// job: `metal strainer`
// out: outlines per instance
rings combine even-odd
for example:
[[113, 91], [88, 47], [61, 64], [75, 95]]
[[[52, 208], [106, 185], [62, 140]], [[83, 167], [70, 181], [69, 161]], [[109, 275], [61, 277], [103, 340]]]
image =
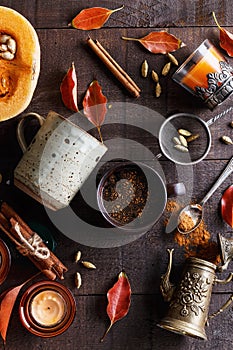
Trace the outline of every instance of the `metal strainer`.
[[[212, 118], [206, 122], [199, 117], [195, 115], [187, 113], [178, 113], [171, 116], [163, 123], [159, 131], [159, 142], [162, 153], [169, 159], [177, 164], [184, 165], [192, 165], [197, 163], [204, 159], [207, 155], [210, 149], [211, 145], [211, 133], [209, 127], [211, 125], [216, 121], [232, 110], [233, 107], [231, 107], [226, 110]], [[178, 137], [179, 142], [183, 145], [180, 140], [178, 130], [181, 129], [188, 131], [193, 135], [198, 135], [198, 138], [192, 141], [187, 143], [186, 151], [183, 147], [177, 147], [176, 141]], [[186, 142], [189, 137], [185, 137]]]

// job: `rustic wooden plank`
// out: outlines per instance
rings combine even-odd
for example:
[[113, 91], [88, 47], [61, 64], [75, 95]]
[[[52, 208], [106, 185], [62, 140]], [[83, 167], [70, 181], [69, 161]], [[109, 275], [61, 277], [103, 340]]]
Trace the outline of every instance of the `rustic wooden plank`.
[[[174, 261], [174, 267], [172, 273], [172, 279], [177, 280], [182, 270], [185, 257], [184, 249], [176, 244], [172, 233], [168, 234], [165, 233], [165, 220], [170, 214], [166, 212], [148, 233], [127, 245], [124, 245], [118, 248], [101, 249], [86, 247], [79, 243], [78, 235], [76, 243], [66, 237], [66, 229], [59, 234], [59, 228], [54, 227], [42, 206], [12, 186], [1, 184], [0, 188], [3, 198], [9, 202], [25, 219], [31, 221], [35, 220], [49, 227], [54, 236], [57, 241], [57, 246], [56, 253], [69, 269], [66, 275], [66, 283], [73, 290], [75, 290], [74, 281], [74, 275], [77, 270], [83, 275], [83, 286], [79, 293], [84, 294], [105, 294], [108, 289], [113, 283], [119, 272], [124, 268], [127, 273], [131, 281], [134, 293], [146, 294], [159, 293], [160, 275], [166, 271], [168, 257], [166, 252], [166, 248], [171, 247], [175, 248]], [[163, 174], [167, 183], [177, 181], [183, 181], [187, 175], [186, 186], [188, 190], [193, 186], [193, 190], [190, 195], [192, 200], [199, 201], [206, 193], [226, 165], [226, 161], [210, 162], [204, 161], [196, 167], [193, 176], [193, 184], [190, 181], [190, 175], [182, 173], [183, 177], [176, 176], [174, 180], [174, 175], [176, 172], [175, 166], [168, 162], [162, 164]], [[205, 206], [204, 219], [208, 229], [211, 234], [211, 240], [217, 242], [217, 235], [219, 232], [224, 236], [229, 237], [229, 227], [223, 222], [219, 213], [219, 203], [222, 193], [232, 182], [232, 175], [224, 183], [208, 201]], [[13, 255], [12, 269], [9, 278], [13, 284], [17, 282], [19, 276], [26, 277], [21, 271], [26, 268], [28, 276], [32, 275], [36, 270], [26, 258], [22, 258], [11, 243], [9, 243]], [[97, 271], [90, 271], [74, 263], [74, 257], [77, 250], [81, 250], [84, 258], [93, 262], [97, 267]], [[91, 224], [98, 226], [99, 220], [95, 221], [95, 216], [88, 211], [86, 212], [86, 218], [91, 218]], [[231, 291], [231, 285], [215, 287], [216, 291]], [[77, 201], [74, 208], [77, 215], [83, 206], [82, 202]], [[204, 172], [208, 173], [208, 177], [201, 176]], [[227, 276], [228, 272], [225, 272], [220, 278]], [[77, 227], [77, 235], [81, 228]], [[107, 241], [108, 231], [105, 229]], [[88, 227], [85, 234], [88, 235]], [[30, 213], [27, 208], [31, 208]], [[65, 217], [58, 213], [60, 217]], [[0, 237], [4, 238], [3, 233]]]
[[[155, 67], [159, 72], [166, 60], [160, 55], [153, 55], [149, 53], [137, 43], [125, 43], [120, 38], [126, 31], [117, 29], [113, 34], [112, 30], [103, 30], [100, 34], [95, 36], [114, 56], [119, 63], [128, 71], [142, 89], [141, 97], [136, 100], [128, 95], [115, 78], [106, 69], [100, 60], [85, 46], [86, 34], [82, 32], [82, 36], [78, 36], [74, 30], [62, 31], [53, 30], [49, 31], [39, 30], [42, 52], [42, 67], [39, 82], [30, 105], [26, 110], [38, 112], [45, 116], [51, 109], [66, 116], [72, 115], [62, 104], [59, 88], [62, 79], [71, 62], [75, 61], [79, 83], [79, 99], [80, 105], [87, 86], [94, 76], [98, 78], [110, 103], [126, 100], [129, 103], [144, 106], [165, 116], [174, 111], [191, 112], [198, 115], [206, 120], [230, 106], [230, 100], [212, 112], [200, 103], [188, 93], [171, 80], [171, 76], [161, 79], [163, 93], [159, 99], [154, 98], [154, 84], [150, 78], [145, 79], [140, 76], [140, 66], [145, 57], [148, 61], [151, 69]], [[231, 148], [219, 142], [219, 138], [224, 134], [232, 136], [232, 129], [228, 126], [231, 119], [231, 113], [216, 123], [211, 128], [213, 143], [208, 159], [222, 158], [229, 159], [231, 155]], [[7, 153], [8, 159], [15, 156], [19, 159], [20, 153], [15, 137], [17, 119], [2, 123], [0, 142], [6, 147], [0, 147], [1, 155]], [[198, 28], [187, 30], [186, 38], [193, 37], [200, 38], [193, 43], [187, 40], [187, 47], [178, 50], [176, 56], [182, 62], [187, 56], [207, 35], [207, 31]], [[69, 50], [61, 50], [62, 44], [66, 38]], [[138, 37], [144, 33], [144, 29], [137, 29]], [[181, 37], [181, 30], [171, 31]], [[32, 123], [32, 134], [36, 129], [36, 124]], [[52, 50], [52, 55], [47, 49], [48, 42]], [[105, 39], [110, 36], [115, 39], [109, 42]], [[160, 150], [156, 144], [154, 154]], [[109, 133], [110, 127], [106, 129], [106, 138]], [[116, 120], [107, 118], [106, 122], [111, 122]], [[148, 144], [152, 142], [147, 134]], [[129, 31], [129, 36], [133, 33]], [[145, 140], [145, 135], [141, 138]], [[118, 49], [120, 44], [121, 50]]]
[[[112, 16], [103, 29], [91, 32], [85, 32], [67, 28], [67, 24], [78, 11], [85, 7], [96, 6], [96, 1], [72, 1], [65, 3], [59, 0], [55, 4], [51, 1], [44, 2], [32, 1], [4, 1], [0, 4], [14, 8], [26, 16], [37, 29], [41, 45], [42, 59], [40, 79], [32, 101], [27, 111], [34, 111], [46, 116], [49, 110], [53, 109], [67, 117], [72, 115], [62, 104], [59, 88], [60, 83], [71, 62], [75, 62], [79, 80], [79, 99], [80, 103], [88, 84], [95, 77], [99, 80], [114, 112], [106, 121], [108, 125], [103, 126], [103, 135], [109, 146], [109, 157], [117, 154], [122, 157], [128, 154], [133, 160], [148, 161], [149, 165], [155, 165], [167, 183], [184, 180], [189, 194], [186, 199], [200, 201], [221, 172], [232, 155], [232, 148], [218, 142], [223, 133], [232, 136], [232, 130], [228, 125], [231, 120], [231, 114], [212, 126], [211, 131], [213, 140], [211, 150], [206, 160], [190, 168], [178, 167], [163, 157], [157, 162], [153, 161], [153, 156], [159, 152], [158, 140], [154, 136], [155, 118], [152, 114], [150, 123], [146, 124], [146, 113], [139, 113], [143, 124], [142, 128], [118, 125], [112, 126], [112, 122], [123, 121], [133, 125], [137, 120], [127, 104], [124, 116], [113, 108], [115, 103], [124, 102], [136, 104], [137, 108], [144, 106], [153, 112], [158, 111], [163, 117], [175, 110], [191, 112], [201, 116], [204, 120], [208, 120], [215, 112], [210, 112], [169, 78], [161, 80], [163, 92], [159, 99], [154, 98], [154, 84], [150, 78], [145, 79], [140, 76], [140, 66], [144, 58], [148, 60], [150, 69], [155, 68], [160, 72], [165, 61], [164, 56], [151, 54], [137, 43], [122, 42], [121, 35], [141, 37], [150, 31], [168, 27], [169, 31], [184, 41], [187, 45], [175, 53], [180, 63], [207, 37], [213, 39], [218, 46], [218, 32], [214, 25], [211, 13], [214, 9], [221, 24], [227, 25], [231, 31], [232, 6], [230, 1], [182, 1], [171, 2], [129, 1], [123, 10]], [[231, 349], [232, 335], [230, 331], [232, 312], [232, 307], [212, 321], [207, 331], [208, 343], [170, 333], [156, 327], [166, 308], [159, 293], [160, 275], [166, 271], [168, 257], [166, 251], [167, 247], [175, 247], [174, 262], [171, 277], [172, 283], [178, 281], [185, 259], [184, 249], [175, 243], [173, 233], [165, 234], [165, 221], [169, 215], [165, 213], [149, 232], [127, 245], [109, 249], [101, 249], [86, 246], [71, 240], [53, 224], [42, 206], [13, 186], [13, 170], [22, 155], [14, 135], [18, 118], [0, 124], [0, 171], [3, 175], [3, 180], [0, 186], [0, 197], [5, 199], [29, 220], [35, 219], [51, 229], [57, 241], [56, 253], [69, 269], [63, 282], [73, 293], [77, 302], [77, 315], [73, 324], [65, 334], [52, 339], [43, 339], [33, 336], [20, 325], [17, 312], [19, 300], [15, 307], [8, 334], [7, 349], [20, 349], [27, 344], [27, 348], [72, 349], [79, 347], [86, 349], [138, 349], [153, 350], [158, 348], [168, 349]], [[130, 279], [133, 294], [130, 312], [127, 318], [116, 324], [102, 345], [98, 342], [109, 322], [106, 313], [106, 293], [116, 280], [118, 274], [124, 268]], [[89, 34], [100, 41], [135, 80], [142, 89], [141, 97], [136, 100], [130, 97], [116, 80], [86, 46], [85, 41]], [[218, 232], [231, 238], [231, 229], [222, 221], [219, 208], [222, 193], [232, 182], [232, 174], [206, 204], [204, 216], [212, 240], [216, 241]], [[7, 288], [16, 285], [37, 271], [30, 261], [19, 254], [11, 242], [4, 238], [10, 247], [12, 258], [12, 265], [8, 279], [0, 288], [1, 292]], [[225, 302], [232, 292], [231, 284], [224, 286], [215, 286], [211, 301], [210, 312], [214, 312]], [[90, 218], [92, 223], [99, 222], [99, 216], [92, 215], [77, 195], [72, 206], [75, 212]], [[84, 258], [96, 264], [98, 270], [90, 271], [74, 263], [75, 252], [80, 249]], [[83, 284], [80, 290], [75, 289], [74, 275], [77, 270], [81, 272], [83, 279]], [[127, 138], [145, 146], [145, 150], [139, 151], [134, 144], [124, 143]], [[29, 140], [37, 129], [36, 123], [32, 122], [27, 133]], [[217, 114], [232, 104], [230, 100], [216, 109]], [[121, 5], [120, 1], [113, 1], [111, 5], [112, 9]], [[102, 1], [97, 5], [109, 7], [109, 1]], [[124, 138], [121, 142], [113, 143], [115, 136]], [[218, 274], [219, 278], [226, 277], [233, 263], [223, 275]], [[87, 121], [83, 119], [80, 125], [87, 125]], [[152, 132], [141, 130], [146, 127]], [[100, 166], [106, 162], [104, 158]]]
[[[31, 334], [19, 323], [17, 306], [14, 310], [9, 329], [6, 348], [10, 350], [19, 349], [26, 345], [28, 349], [41, 349], [41, 347], [52, 350], [62, 347], [69, 350], [80, 347], [84, 350], [87, 350], [91, 348], [96, 350], [101, 349], [105, 350], [136, 349], [140, 345], [140, 349], [149, 350], [158, 348], [171, 350], [176, 348], [190, 350], [196, 348], [205, 350], [216, 349], [220, 346], [225, 350], [230, 350], [232, 346], [231, 341], [231, 321], [232, 313], [230, 308], [221, 315], [212, 320], [209, 327], [206, 327], [208, 341], [205, 341], [182, 336], [160, 329], [157, 325], [164, 313], [165, 306], [160, 297], [153, 295], [148, 296], [134, 295], [129, 313], [124, 319], [114, 325], [103, 343], [99, 341], [109, 323], [105, 310], [107, 303], [105, 297], [101, 296], [94, 297], [90, 296], [76, 296], [77, 308], [77, 312], [75, 320], [69, 329], [63, 334], [51, 339], [42, 339]], [[215, 310], [216, 307], [220, 307], [224, 299], [228, 297], [227, 295], [213, 295], [210, 310]]]
[[[171, 27], [175, 26], [179, 27], [196, 26], [215, 26], [211, 13], [215, 11], [220, 23], [224, 26], [228, 26], [232, 25], [231, 21], [232, 17], [232, 8], [230, 0], [225, 0], [220, 3], [219, 1], [199, 0], [195, 0], [191, 2], [189, 0], [181, 1], [183, 0], [176, 1], [176, 7], [171, 0], [165, 2], [161, 0], [155, 2], [152, 0], [141, 1], [141, 0], [134, 1], [130, 0], [125, 4], [125, 8], [119, 12], [114, 14], [104, 26], [109, 28], [126, 27], [143, 27], [147, 28], [154, 27]], [[20, 12], [37, 28], [67, 28], [68, 23], [84, 8], [99, 6], [115, 9], [121, 6], [122, 2], [118, 0], [112, 1], [110, 6], [109, 1], [103, 0], [97, 3], [93, 0], [83, 0], [78, 2], [73, 0], [66, 4], [61, 0], [56, 1], [56, 6], [53, 1], [42, 2], [26, 0], [26, 1], [2, 0], [1, 5], [10, 7]]]

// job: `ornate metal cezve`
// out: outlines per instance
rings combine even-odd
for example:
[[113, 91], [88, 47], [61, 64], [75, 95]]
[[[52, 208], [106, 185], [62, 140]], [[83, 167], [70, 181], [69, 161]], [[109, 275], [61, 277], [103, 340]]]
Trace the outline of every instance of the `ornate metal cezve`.
[[197, 94], [201, 99], [205, 101], [209, 108], [213, 109], [217, 105], [223, 102], [233, 91], [233, 69], [227, 62], [221, 61], [219, 62], [221, 71], [220, 73], [208, 73], [207, 75], [208, 87], [206, 88], [201, 87], [197, 86], [195, 89]]
[[180, 284], [179, 290], [178, 290], [176, 295], [176, 299], [170, 303], [170, 307], [176, 308], [178, 307], [181, 316], [186, 317], [191, 313], [192, 313], [198, 316], [200, 312], [205, 313], [206, 309], [205, 304], [208, 293], [208, 289], [212, 286], [209, 278], [203, 278], [200, 274], [196, 272], [192, 273], [187, 272], [184, 277]]
[[203, 339], [207, 339], [205, 331], [205, 326], [208, 320], [218, 315], [226, 309], [233, 301], [233, 295], [223, 304], [219, 310], [211, 315], [208, 315], [208, 311], [212, 292], [212, 288], [215, 283], [220, 283], [225, 284], [230, 282], [233, 278], [233, 273], [230, 273], [227, 279], [223, 280], [217, 279], [215, 274], [217, 267], [215, 264], [198, 258], [193, 257], [186, 260], [180, 283], [176, 286], [170, 282], [169, 278], [171, 270], [173, 249], [168, 249], [169, 255], [169, 261], [167, 270], [165, 274], [161, 276], [161, 280], [160, 289], [165, 300], [170, 302], [170, 304], [166, 314], [159, 323], [158, 326], [167, 330], [177, 333]]

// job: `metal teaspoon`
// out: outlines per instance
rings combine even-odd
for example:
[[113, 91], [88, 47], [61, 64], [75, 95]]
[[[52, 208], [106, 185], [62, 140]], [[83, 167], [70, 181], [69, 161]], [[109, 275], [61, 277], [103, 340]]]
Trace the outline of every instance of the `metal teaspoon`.
[[[203, 209], [204, 205], [216, 190], [232, 172], [233, 170], [233, 156], [222, 173], [212, 187], [201, 201], [199, 204], [192, 204], [188, 205], [182, 209], [180, 213], [179, 212], [177, 229], [180, 233], [184, 234], [187, 234], [191, 232], [199, 226], [202, 220], [203, 216]], [[194, 226], [190, 229], [186, 230], [182, 230], [180, 227], [180, 223], [182, 222], [182, 216], [186, 214], [193, 220], [193, 224]]]

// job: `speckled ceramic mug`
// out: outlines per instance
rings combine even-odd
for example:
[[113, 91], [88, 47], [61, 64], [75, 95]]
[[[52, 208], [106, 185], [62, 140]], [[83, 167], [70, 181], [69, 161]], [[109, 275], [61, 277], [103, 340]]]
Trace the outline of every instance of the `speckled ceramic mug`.
[[[14, 184], [23, 191], [47, 207], [53, 210], [57, 210], [68, 206], [83, 184], [107, 150], [106, 146], [95, 138], [79, 127], [56, 113], [51, 111], [45, 119], [36, 113], [29, 113], [24, 116], [19, 123], [17, 129], [17, 138], [24, 154], [14, 172]], [[24, 122], [28, 116], [32, 116], [38, 119], [41, 126], [38, 132], [32, 141], [29, 147], [27, 147], [24, 136]]]

